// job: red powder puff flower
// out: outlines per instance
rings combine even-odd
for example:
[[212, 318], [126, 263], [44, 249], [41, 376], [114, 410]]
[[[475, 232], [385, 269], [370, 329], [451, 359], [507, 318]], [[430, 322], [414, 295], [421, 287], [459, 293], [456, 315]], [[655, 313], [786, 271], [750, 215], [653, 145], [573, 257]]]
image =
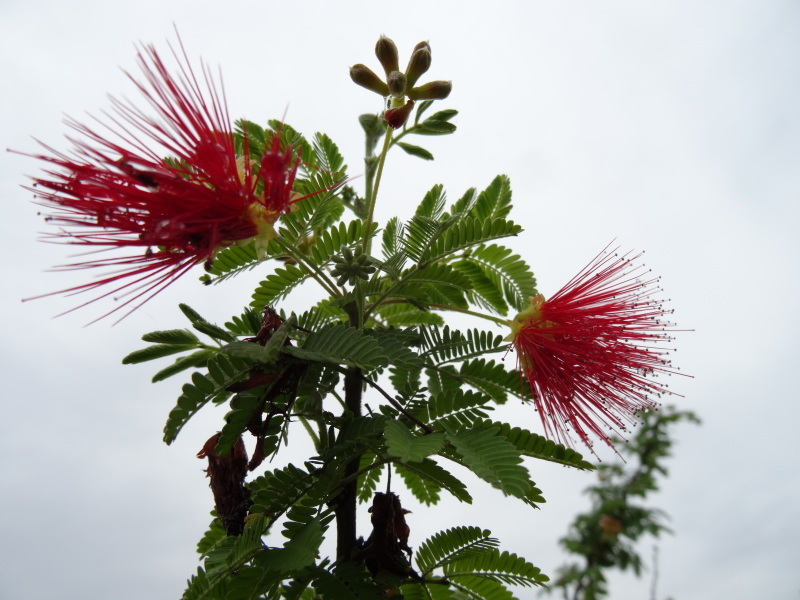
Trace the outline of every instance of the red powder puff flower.
[[181, 47], [180, 55], [172, 50], [180, 68], [171, 74], [154, 48], [148, 45], [137, 54], [144, 81], [132, 80], [148, 102], [153, 114], [112, 97], [113, 112], [95, 129], [70, 119], [67, 124], [79, 133], [69, 154], [57, 152], [46, 146], [53, 156], [36, 156], [50, 164], [46, 178], [34, 178], [38, 202], [52, 210], [45, 218], [60, 229], [47, 237], [52, 241], [87, 246], [92, 253], [130, 247], [137, 252], [100, 258], [87, 258], [59, 269], [107, 268], [107, 273], [97, 280], [55, 293], [81, 293], [107, 285], [113, 288], [81, 305], [124, 291], [122, 295], [132, 296], [107, 315], [133, 303], [132, 311], [197, 264], [209, 265], [218, 249], [255, 238], [260, 249], [274, 236], [273, 224], [292, 204], [304, 198], [291, 191], [301, 159], [291, 147], [282, 148], [276, 133], [259, 163], [252, 159], [246, 141], [242, 156], [237, 156], [224, 95], [219, 93], [206, 66], [198, 79]]
[[626, 431], [627, 425], [637, 423], [637, 412], [657, 408], [658, 404], [653, 398], [669, 392], [664, 385], [652, 380], [655, 375], [673, 373], [666, 356], [670, 351], [661, 345], [673, 339], [666, 333], [673, 325], [662, 320], [665, 314], [662, 303], [652, 297], [660, 290], [655, 279], [634, 263], [641, 255], [631, 258], [604, 251], [548, 301], [540, 294], [531, 300], [531, 306], [509, 322], [513, 332], [511, 338], [518, 357], [518, 366], [530, 384], [534, 402], [548, 436], [569, 445], [571, 430], [591, 449], [590, 433], [611, 445], [608, 433]]

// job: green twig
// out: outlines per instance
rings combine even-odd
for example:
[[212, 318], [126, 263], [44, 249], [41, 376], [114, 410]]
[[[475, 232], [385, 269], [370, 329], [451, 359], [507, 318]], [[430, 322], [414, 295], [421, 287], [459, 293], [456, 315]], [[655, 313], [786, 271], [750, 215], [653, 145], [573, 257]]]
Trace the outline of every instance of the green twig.
[[383, 146], [381, 151], [369, 202], [369, 208], [364, 230], [364, 249], [365, 253], [369, 254], [371, 247], [371, 232], [377, 196], [384, 166], [387, 154], [392, 141], [393, 131], [390, 127], [387, 127]]

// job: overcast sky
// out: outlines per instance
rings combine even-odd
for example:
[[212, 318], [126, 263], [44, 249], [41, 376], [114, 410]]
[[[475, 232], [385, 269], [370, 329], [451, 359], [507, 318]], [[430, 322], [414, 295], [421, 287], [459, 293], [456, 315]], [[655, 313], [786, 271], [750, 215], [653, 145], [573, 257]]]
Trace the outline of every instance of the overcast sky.
[[[439, 106], [459, 109], [457, 135], [424, 141], [437, 157], [432, 164], [395, 154], [388, 160], [378, 215], [408, 218], [425, 191], [440, 181], [454, 200], [472, 185], [483, 189], [499, 172], [510, 175], [516, 203], [514, 218], [528, 230], [512, 244], [530, 262], [545, 296], [554, 293], [613, 238], [624, 248], [646, 251], [646, 262], [659, 275], [682, 329], [674, 362], [695, 378], [671, 378], [678, 406], [698, 412], [705, 424], [678, 427], [670, 477], [652, 503], [668, 511], [675, 534], [660, 540], [658, 600], [787, 599], [800, 597], [800, 486], [796, 455], [800, 406], [797, 393], [800, 189], [800, 4], [791, 0], [503, 2], [180, 2], [144, 0], [133, 2], [3, 0], [0, 4], [0, 134], [3, 148], [36, 152], [35, 138], [65, 149], [63, 115], [98, 114], [109, 105], [105, 95], [137, 97], [120, 69], [135, 71], [135, 42], [173, 42], [176, 24], [189, 54], [222, 68], [231, 115], [261, 122], [282, 116], [306, 134], [324, 130], [338, 143], [354, 175], [361, 171], [362, 142], [357, 115], [379, 110], [379, 98], [350, 83], [346, 68], [359, 61], [378, 68], [372, 49], [380, 33], [395, 38], [403, 65], [414, 43], [428, 39], [434, 52], [430, 78], [453, 80], [454, 92]], [[206, 289], [191, 274], [116, 327], [105, 321], [84, 329], [93, 309], [52, 320], [70, 301], [57, 296], [22, 304], [19, 299], [85, 282], [84, 273], [44, 273], [67, 258], [67, 249], [35, 241], [45, 227], [22, 184], [40, 168], [35, 160], [3, 152], [0, 167], [4, 217], [1, 221], [5, 276], [0, 307], [5, 319], [0, 365], [5, 394], [0, 403], [0, 598], [102, 599], [178, 598], [196, 565], [195, 544], [206, 528], [213, 501], [196, 452], [219, 425], [223, 409], [199, 416], [169, 448], [161, 442], [161, 429], [184, 380], [149, 384], [154, 365], [121, 366], [144, 332], [184, 326], [176, 304], [187, 301], [213, 320], [223, 321], [246, 305], [258, 275]], [[588, 507], [581, 490], [594, 482], [594, 475], [530, 462], [534, 478], [549, 502], [537, 513], [489, 488], [470, 506], [451, 503], [430, 510], [410, 504], [411, 544], [454, 524], [488, 526], [507, 548], [552, 574], [565, 558], [557, 543], [575, 513]], [[649, 598], [650, 578], [613, 577], [612, 598], [622, 600]], [[509, 406], [507, 417], [538, 432], [539, 420], [530, 406]], [[647, 541], [641, 551], [649, 558], [654, 543]]]

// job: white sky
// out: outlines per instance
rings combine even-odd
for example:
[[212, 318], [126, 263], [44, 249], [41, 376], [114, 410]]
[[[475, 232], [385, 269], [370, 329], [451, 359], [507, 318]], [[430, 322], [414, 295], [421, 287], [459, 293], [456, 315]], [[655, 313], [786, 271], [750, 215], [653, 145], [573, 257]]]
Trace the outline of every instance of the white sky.
[[[136, 96], [119, 69], [135, 70], [134, 42], [173, 42], [176, 23], [188, 52], [222, 68], [231, 115], [261, 121], [282, 116], [306, 134], [324, 130], [338, 143], [354, 175], [361, 171], [362, 140], [356, 116], [378, 110], [379, 98], [349, 83], [347, 67], [360, 61], [379, 68], [371, 50], [380, 33], [394, 37], [404, 62], [416, 41], [430, 40], [435, 58], [428, 77], [454, 80], [454, 94], [439, 106], [459, 109], [457, 135], [421, 141], [437, 156], [433, 164], [393, 154], [388, 162], [378, 217], [408, 216], [429, 186], [442, 181], [454, 199], [470, 186], [485, 187], [498, 172], [510, 175], [516, 202], [514, 218], [528, 229], [513, 245], [531, 263], [544, 295], [554, 292], [614, 237], [625, 248], [646, 250], [647, 262], [662, 279], [682, 328], [676, 362], [696, 379], [672, 378], [681, 408], [696, 410], [705, 424], [678, 428], [670, 477], [652, 503], [668, 511], [675, 534], [660, 541], [659, 597], [679, 600], [796, 598], [800, 592], [799, 474], [794, 455], [800, 411], [793, 374], [798, 361], [798, 243], [800, 176], [800, 5], [790, 0], [674, 2], [323, 2], [132, 2], [4, 0], [0, 5], [1, 147], [36, 152], [32, 136], [64, 149], [62, 115], [97, 114], [108, 106], [105, 94]], [[183, 379], [150, 385], [154, 365], [122, 367], [120, 361], [147, 331], [182, 326], [176, 303], [187, 302], [220, 322], [245, 306], [258, 275], [209, 290], [190, 275], [115, 328], [104, 322], [84, 329], [92, 309], [53, 320], [69, 301], [57, 297], [21, 304], [19, 299], [82, 283], [85, 273], [43, 274], [48, 267], [64, 262], [68, 249], [36, 242], [36, 233], [45, 229], [29, 193], [19, 187], [40, 166], [31, 159], [5, 152], [0, 160], [0, 184], [7, 211], [1, 225], [6, 273], [0, 305], [6, 318], [0, 366], [5, 393], [0, 405], [0, 598], [130, 599], [178, 597], [196, 565], [195, 544], [205, 530], [213, 500], [196, 453], [218, 426], [224, 410], [198, 418], [169, 449], [159, 439]], [[533, 474], [549, 503], [536, 513], [492, 490], [476, 494], [476, 504], [411, 508], [412, 545], [453, 524], [490, 527], [507, 550], [521, 554], [552, 575], [565, 558], [557, 543], [574, 514], [587, 506], [580, 492], [595, 476], [530, 462]], [[649, 598], [650, 578], [613, 577], [614, 600]], [[538, 418], [529, 406], [511, 406], [508, 418], [537, 431]], [[641, 550], [649, 558], [652, 541]]]

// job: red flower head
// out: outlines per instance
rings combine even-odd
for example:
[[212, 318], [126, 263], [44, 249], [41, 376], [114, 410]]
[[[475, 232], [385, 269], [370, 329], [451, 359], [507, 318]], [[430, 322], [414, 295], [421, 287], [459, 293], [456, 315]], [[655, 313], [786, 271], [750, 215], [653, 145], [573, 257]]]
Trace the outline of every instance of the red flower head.
[[259, 162], [252, 160], [245, 140], [242, 156], [237, 156], [225, 100], [205, 65], [198, 79], [184, 52], [173, 54], [180, 65], [175, 75], [169, 72], [155, 49], [150, 45], [139, 52], [138, 59], [145, 81], [133, 81], [148, 101], [155, 117], [127, 102], [112, 99], [114, 111], [97, 130], [73, 120], [67, 122], [81, 137], [69, 139], [73, 145], [70, 155], [47, 148], [54, 155], [37, 157], [51, 164], [47, 178], [34, 178], [38, 201], [52, 210], [46, 219], [60, 228], [47, 237], [59, 242], [88, 246], [93, 251], [134, 248], [136, 253], [103, 258], [92, 258], [60, 267], [67, 270], [103, 266], [111, 271], [97, 280], [56, 293], [79, 293], [110, 284], [114, 288], [83, 305], [124, 290], [130, 297], [112, 313], [135, 301], [132, 311], [198, 263], [209, 265], [218, 249], [255, 238], [260, 248], [275, 235], [272, 224], [296, 202], [304, 199], [291, 191], [301, 159], [291, 147], [282, 148], [277, 133]]
[[657, 280], [633, 262], [641, 255], [631, 258], [604, 251], [548, 301], [540, 294], [531, 300], [531, 306], [510, 322], [519, 368], [530, 383], [534, 401], [548, 436], [569, 445], [571, 429], [590, 449], [589, 433], [593, 434], [612, 446], [608, 431], [620, 432], [638, 421], [637, 412], [659, 407], [653, 398], [669, 392], [664, 385], [652, 380], [655, 375], [673, 373], [666, 356], [670, 351], [660, 345], [672, 339], [667, 332], [673, 325], [662, 320], [665, 313], [661, 302], [652, 298], [659, 290]]

